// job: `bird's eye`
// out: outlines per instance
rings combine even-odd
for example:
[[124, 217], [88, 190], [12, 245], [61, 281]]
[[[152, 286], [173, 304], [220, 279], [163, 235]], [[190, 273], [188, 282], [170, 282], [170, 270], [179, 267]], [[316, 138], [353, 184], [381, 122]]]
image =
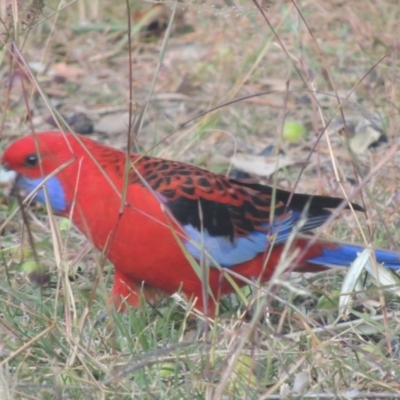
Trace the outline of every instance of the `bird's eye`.
[[25, 164], [30, 167], [33, 167], [38, 165], [39, 161], [39, 159], [37, 155], [35, 154], [30, 154], [32, 155], [28, 155], [25, 160]]

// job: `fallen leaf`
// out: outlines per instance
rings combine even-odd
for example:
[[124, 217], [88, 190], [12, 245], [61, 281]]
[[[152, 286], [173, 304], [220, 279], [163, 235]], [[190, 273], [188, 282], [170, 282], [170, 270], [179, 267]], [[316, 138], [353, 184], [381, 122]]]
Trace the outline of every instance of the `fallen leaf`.
[[304, 394], [310, 385], [310, 381], [309, 374], [306, 372], [299, 372], [295, 375], [292, 389], [292, 393], [295, 395], [300, 395]]
[[63, 62], [61, 63], [53, 64], [50, 71], [50, 74], [54, 76], [59, 76], [63, 77], [67, 79], [76, 79], [80, 77], [81, 76], [86, 74], [86, 71], [74, 65], [68, 64], [67, 64]]
[[125, 133], [128, 131], [129, 121], [129, 117], [128, 113], [115, 113], [113, 114], [109, 114], [102, 117], [98, 123], [94, 126], [94, 131], [98, 132], [105, 133], [112, 135], [120, 133]]
[[379, 140], [381, 133], [376, 130], [370, 125], [370, 126], [365, 127], [365, 129], [350, 139], [350, 145], [353, 151], [358, 154], [362, 154], [368, 149], [370, 145]]
[[266, 177], [270, 176], [279, 169], [301, 162], [300, 160], [293, 158], [289, 156], [270, 156], [266, 157], [253, 155], [243, 154], [240, 153], [233, 156], [231, 161], [233, 165], [237, 168], [250, 173]]

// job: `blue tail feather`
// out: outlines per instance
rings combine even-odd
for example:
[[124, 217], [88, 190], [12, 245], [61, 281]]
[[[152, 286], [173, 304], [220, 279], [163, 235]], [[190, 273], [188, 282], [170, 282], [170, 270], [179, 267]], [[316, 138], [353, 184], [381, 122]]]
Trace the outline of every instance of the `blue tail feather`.
[[[344, 244], [340, 244], [335, 248], [326, 248], [320, 256], [309, 259], [308, 262], [313, 264], [339, 266], [348, 266], [356, 259], [358, 254], [364, 250], [363, 247]], [[377, 262], [384, 265], [385, 267], [393, 269], [400, 269], [400, 254], [386, 250], [375, 250], [375, 257]]]

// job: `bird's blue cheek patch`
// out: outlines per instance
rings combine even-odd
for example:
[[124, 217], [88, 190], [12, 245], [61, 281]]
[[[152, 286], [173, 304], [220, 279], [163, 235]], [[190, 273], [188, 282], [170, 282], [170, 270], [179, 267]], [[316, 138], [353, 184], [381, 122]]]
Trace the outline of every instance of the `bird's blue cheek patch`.
[[[67, 210], [68, 206], [65, 197], [65, 193], [63, 188], [58, 178], [54, 176], [47, 180], [45, 184], [48, 194], [51, 206], [53, 211], [58, 212], [63, 212]], [[22, 176], [18, 176], [16, 183], [16, 187], [25, 195], [27, 195], [37, 188], [43, 181], [43, 178], [33, 179], [29, 179]], [[41, 188], [38, 192], [34, 198], [34, 200], [41, 203], [45, 205], [46, 204], [45, 195], [43, 188]]]

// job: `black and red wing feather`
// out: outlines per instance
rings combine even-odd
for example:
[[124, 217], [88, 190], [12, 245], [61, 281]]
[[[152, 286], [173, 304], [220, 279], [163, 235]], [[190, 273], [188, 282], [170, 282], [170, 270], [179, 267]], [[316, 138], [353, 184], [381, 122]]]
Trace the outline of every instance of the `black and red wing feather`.
[[[134, 166], [151, 188], [162, 196], [163, 200], [179, 223], [183, 225], [190, 225], [199, 231], [204, 229], [212, 236], [223, 236], [232, 239], [246, 236], [256, 231], [268, 233], [268, 227], [272, 227], [271, 220], [272, 216], [276, 222], [291, 217], [293, 225], [303, 212], [308, 219], [302, 230], [312, 229], [320, 225], [329, 217], [330, 213], [327, 209], [336, 208], [344, 201], [339, 198], [320, 196], [313, 196], [302, 194], [292, 194], [291, 192], [258, 184], [249, 184], [234, 180], [193, 166], [178, 162], [148, 157], [142, 157]], [[140, 183], [140, 178], [133, 174], [132, 179]], [[355, 210], [363, 210], [360, 206], [353, 204]], [[271, 200], [275, 194], [275, 202]], [[275, 210], [270, 210], [273, 205]], [[202, 211], [200, 216], [199, 207]]]

